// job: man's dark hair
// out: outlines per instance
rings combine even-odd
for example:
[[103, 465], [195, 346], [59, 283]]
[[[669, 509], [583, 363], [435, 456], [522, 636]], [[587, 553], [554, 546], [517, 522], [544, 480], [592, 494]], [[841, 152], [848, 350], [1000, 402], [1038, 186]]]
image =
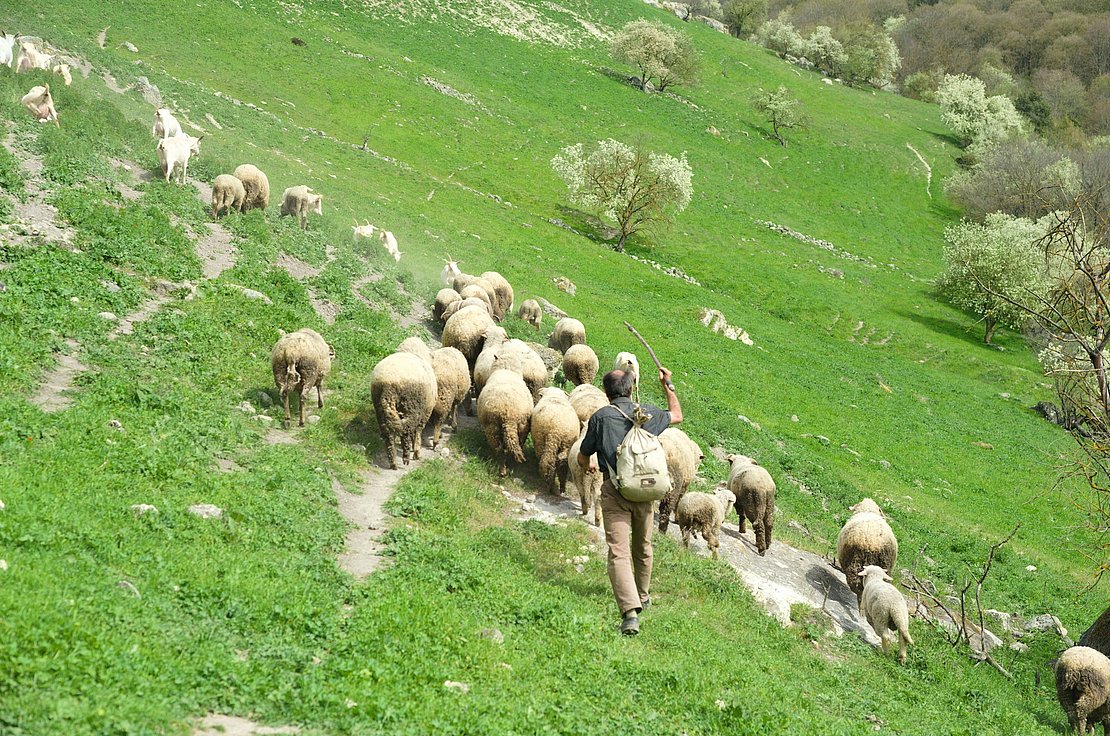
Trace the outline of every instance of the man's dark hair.
[[614, 370], [607, 373], [603, 378], [603, 385], [605, 394], [610, 401], [620, 397], [627, 397], [631, 396], [634, 381], [633, 380], [633, 373], [620, 370]]

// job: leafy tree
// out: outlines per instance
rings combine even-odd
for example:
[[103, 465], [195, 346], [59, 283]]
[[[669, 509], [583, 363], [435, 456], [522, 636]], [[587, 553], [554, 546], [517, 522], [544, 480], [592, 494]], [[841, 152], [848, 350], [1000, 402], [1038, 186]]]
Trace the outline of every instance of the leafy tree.
[[941, 107], [943, 121], [952, 129], [965, 145], [975, 144], [982, 148], [1024, 132], [1024, 122], [1011, 100], [1003, 95], [987, 97], [984, 83], [977, 78], [962, 74], [958, 75], [946, 75], [936, 94], [936, 98]]
[[617, 224], [621, 234], [614, 250], [623, 252], [626, 240], [633, 234], [658, 223], [668, 222], [688, 205], [692, 197], [692, 172], [684, 153], [678, 158], [645, 150], [641, 146], [633, 147], [612, 139], [605, 139], [587, 148], [581, 143], [564, 148], [552, 161], [552, 167], [568, 186], [570, 199], [574, 204], [597, 212]]
[[1036, 222], [999, 213], [987, 215], [983, 224], [967, 221], [946, 229], [944, 255], [946, 269], [937, 283], [941, 292], [955, 305], [980, 315], [985, 323], [984, 343], [990, 344], [998, 324], [1018, 328], [1027, 319], [1029, 310], [1038, 307], [1049, 287], [1043, 252], [1038, 249], [1037, 243], [1047, 232], [1050, 226], [1046, 218]]
[[722, 13], [722, 8], [719, 0], [689, 0], [686, 6], [685, 14], [682, 19], [687, 22], [694, 17], [706, 17], [720, 20]]
[[616, 35], [611, 43], [611, 51], [616, 59], [639, 68], [642, 88], [648, 92], [650, 82], [660, 92], [673, 85], [692, 84], [696, 81], [700, 63], [698, 55], [689, 36], [662, 24], [641, 19], [627, 24]]
[[817, 26], [814, 31], [805, 41], [803, 56], [827, 74], [834, 76], [840, 76], [848, 59], [843, 44], [832, 35], [831, 27], [825, 26]]
[[932, 103], [936, 101], [936, 92], [943, 79], [944, 74], [942, 70], [932, 70], [915, 72], [905, 78], [902, 88], [904, 96]]
[[806, 51], [806, 42], [791, 23], [776, 19], [772, 19], [763, 23], [756, 31], [756, 41], [761, 45], [772, 50], [782, 58], [788, 55], [803, 56]]
[[1014, 102], [1015, 109], [1028, 120], [1036, 132], [1041, 133], [1049, 128], [1051, 121], [1051, 111], [1044, 99], [1035, 89], [1030, 89], [1017, 96]]
[[767, 0], [726, 0], [722, 4], [722, 20], [726, 25], [733, 36], [740, 37], [753, 31], [763, 21], [767, 13]]
[[792, 96], [786, 87], [780, 86], [775, 91], [769, 92], [761, 90], [753, 97], [752, 103], [756, 110], [764, 116], [767, 121], [771, 123], [774, 138], [783, 146], [787, 146], [787, 142], [782, 132], [787, 129], [804, 126], [805, 121], [800, 109], [800, 102]]
[[865, 82], [877, 87], [883, 87], [892, 82], [901, 64], [901, 56], [892, 38], [885, 32], [872, 25], [867, 24], [851, 30], [844, 44], [846, 58], [843, 68], [843, 74], [849, 83], [856, 84]]

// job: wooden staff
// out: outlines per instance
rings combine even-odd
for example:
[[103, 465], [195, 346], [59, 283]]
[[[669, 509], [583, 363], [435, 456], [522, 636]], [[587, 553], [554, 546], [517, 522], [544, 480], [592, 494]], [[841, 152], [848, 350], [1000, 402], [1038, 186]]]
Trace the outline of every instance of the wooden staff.
[[[640, 334], [629, 322], [625, 321], [624, 324], [635, 337], [643, 344], [657, 368], [661, 371], [663, 370], [663, 366], [657, 357], [654, 351], [644, 338]], [[667, 384], [673, 391], [675, 387], [673, 381], [668, 380]]]

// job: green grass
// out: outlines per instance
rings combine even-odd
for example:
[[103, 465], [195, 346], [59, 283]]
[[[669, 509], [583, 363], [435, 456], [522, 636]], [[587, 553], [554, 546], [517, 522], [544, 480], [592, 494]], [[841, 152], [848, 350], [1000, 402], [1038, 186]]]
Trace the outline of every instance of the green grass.
[[[205, 181], [248, 160], [268, 172], [274, 202], [285, 187], [305, 182], [324, 194], [324, 216], [303, 233], [271, 211], [228, 216], [238, 264], [187, 302], [179, 295], [129, 337], [109, 341], [102, 310], [124, 315], [144, 300], [153, 279], [198, 279], [190, 233], [201, 232], [207, 209], [188, 189], [153, 180], [134, 203], [116, 195], [114, 158], [157, 169], [148, 105], [107, 91], [95, 77], [55, 91], [62, 128], [34, 125], [16, 104], [27, 86], [46, 77], [0, 75], [0, 115], [21, 145], [41, 156], [51, 200], [74, 233], [78, 252], [0, 244], [0, 389], [0, 552], [10, 565], [0, 596], [0, 733], [148, 733], [174, 729], [208, 710], [258, 714], [269, 723], [298, 722], [322, 733], [799, 731], [870, 732], [869, 713], [900, 733], [1042, 733], [1064, 723], [1049, 688], [1033, 685], [1057, 647], [1048, 637], [1004, 662], [1017, 676], [1013, 684], [947, 650], [940, 636], [914, 625], [919, 645], [903, 669], [854, 640], [826, 640], [813, 623], [782, 631], [761, 613], [728, 569], [660, 544], [657, 607], [636, 642], [618, 640], [600, 560], [580, 575], [558, 562], [583, 544], [581, 531], [507, 522], [484, 464], [433, 466], [410, 478], [394, 506], [406, 520], [389, 537], [396, 565], [358, 586], [334, 568], [343, 533], [328, 476], [350, 480], [379, 443], [369, 398], [369, 371], [405, 334], [385, 309], [405, 313], [411, 294], [430, 301], [442, 259], [450, 253], [469, 271], [498, 270], [513, 283], [518, 300], [542, 295], [583, 320], [603, 365], [632, 345], [621, 321], [632, 321], [675, 371], [691, 437], [759, 457], [778, 481], [781, 537], [825, 553], [855, 500], [870, 494], [888, 511], [908, 566], [926, 543], [918, 572], [952, 584], [1019, 520], [1023, 530], [994, 562], [987, 605], [1024, 614], [1054, 612], [1076, 633], [1098, 614], [1103, 601], [1077, 595], [1089, 579], [1094, 539], [1053, 481], [1072, 441], [1026, 408], [1050, 393], [1018, 334], [1000, 333], [1001, 351], [982, 345], [974, 319], [935, 300], [930, 282], [940, 269], [940, 232], [955, 219], [940, 186], [958, 154], [933, 107], [891, 95], [828, 86], [751, 45], [687, 24], [705, 58], [703, 83], [671, 97], [645, 95], [612, 79], [603, 43], [576, 31], [576, 47], [518, 42], [446, 12], [409, 23], [385, 9], [318, 1], [296, 12], [279, 3], [44, 2], [0, 8], [0, 27], [31, 29], [129, 83], [140, 73], [159, 86], [168, 104], [208, 132], [189, 173]], [[631, 241], [630, 252], [682, 268], [703, 286], [685, 284], [547, 222], [556, 217], [589, 231], [583, 215], [569, 210], [548, 161], [563, 145], [610, 136], [689, 156], [696, 198], [671, 229]], [[328, 405], [300, 447], [271, 447], [239, 404], [273, 388], [265, 356], [282, 329], [318, 328], [338, 352]], [[25, 402], [68, 338], [79, 340], [86, 365], [72, 408], [47, 416]], [[813, 123], [779, 148], [748, 106], [753, 89], [782, 84], [801, 99]], [[377, 246], [351, 244], [349, 224], [357, 216], [394, 231], [405, 255], [399, 267]], [[575, 10], [606, 30], [654, 10], [632, 0], [611, 0]], [[754, 348], [708, 333], [697, 321], [700, 307], [716, 308], [754, 337]], [[857, 261], [775, 234], [755, 221], [769, 220], [833, 242]], [[302, 284], [272, 264], [283, 251], [324, 270]], [[19, 164], [0, 148], [0, 190], [25, 197]], [[336, 325], [324, 325], [308, 303], [308, 287], [342, 308]], [[225, 519], [202, 523], [184, 511], [198, 501], [228, 508]], [[371, 270], [385, 275], [359, 291], [383, 311], [367, 310], [350, 285]], [[422, 76], [475, 96], [480, 108], [438, 93]], [[541, 19], [578, 28], [557, 8], [535, 5]], [[476, 636], [491, 625], [507, 634], [503, 649]], [[579, 287], [573, 299], [554, 288], [553, 277], [566, 275]], [[931, 196], [909, 143], [931, 162]], [[273, 306], [246, 299], [233, 285], [266, 292]], [[160, 515], [133, 519], [133, 503], [154, 503]], [[443, 690], [447, 678], [472, 684], [467, 696]], [[233, 459], [244, 471], [216, 473], [216, 458]], [[701, 471], [712, 482], [726, 470], [710, 458]], [[803, 539], [786, 528], [793, 518], [816, 534]], [[0, 222], [11, 219], [11, 203], [0, 195]], [[110, 25], [106, 50], [92, 39]]]

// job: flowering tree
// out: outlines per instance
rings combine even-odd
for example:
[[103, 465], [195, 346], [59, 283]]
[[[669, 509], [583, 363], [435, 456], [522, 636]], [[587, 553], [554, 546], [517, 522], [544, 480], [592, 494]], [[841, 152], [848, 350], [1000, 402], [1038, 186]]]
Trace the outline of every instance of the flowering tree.
[[985, 323], [984, 343], [990, 344], [996, 328], [999, 324], [1017, 328], [1028, 318], [1030, 310], [1040, 306], [1049, 285], [1044, 252], [1038, 248], [1038, 242], [1044, 237], [1050, 226], [1048, 219], [1037, 221], [996, 213], [987, 216], [983, 223], [967, 221], [946, 229], [944, 255], [947, 268], [940, 278], [938, 286], [952, 303], [980, 315]]
[[1024, 120], [1010, 99], [1003, 95], [987, 96], [984, 83], [977, 78], [962, 74], [958, 75], [946, 75], [936, 93], [936, 99], [941, 108], [943, 121], [952, 129], [965, 145], [973, 144], [982, 149], [1024, 132]]
[[785, 87], [781, 86], [771, 93], [761, 90], [753, 97], [752, 103], [756, 110], [764, 115], [766, 120], [771, 123], [774, 138], [783, 146], [787, 146], [787, 142], [781, 131], [789, 128], [800, 127], [806, 123], [800, 110], [800, 102], [789, 94], [789, 90]]
[[692, 171], [683, 152], [680, 158], [648, 151], [639, 146], [633, 147], [612, 139], [605, 139], [588, 147], [581, 143], [565, 148], [551, 160], [553, 169], [567, 184], [571, 201], [576, 205], [596, 211], [617, 224], [621, 234], [614, 250], [622, 253], [628, 236], [656, 223], [669, 221], [689, 204], [692, 196]]
[[668, 86], [695, 83], [700, 62], [689, 36], [662, 24], [640, 19], [627, 24], [616, 34], [611, 43], [611, 52], [616, 59], [634, 66], [640, 71], [641, 86], [646, 92], [649, 88], [649, 82], [659, 91], [665, 90]]

